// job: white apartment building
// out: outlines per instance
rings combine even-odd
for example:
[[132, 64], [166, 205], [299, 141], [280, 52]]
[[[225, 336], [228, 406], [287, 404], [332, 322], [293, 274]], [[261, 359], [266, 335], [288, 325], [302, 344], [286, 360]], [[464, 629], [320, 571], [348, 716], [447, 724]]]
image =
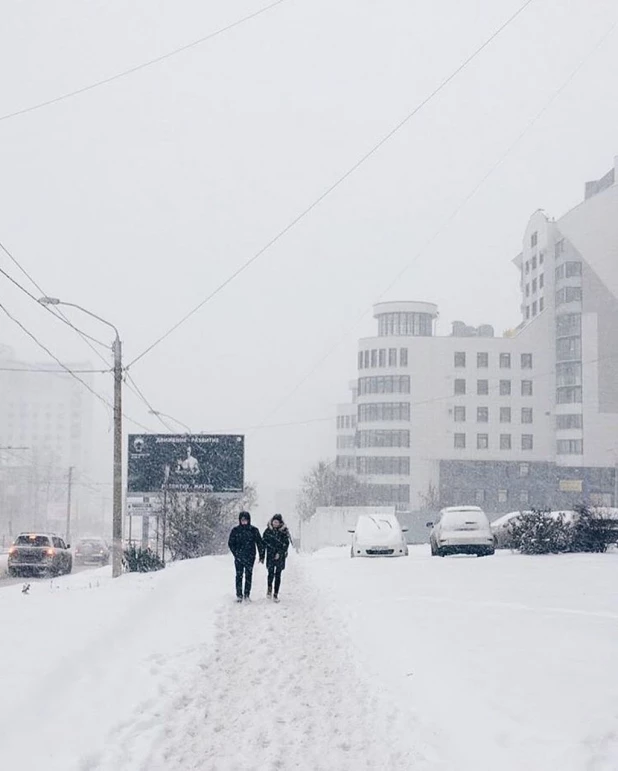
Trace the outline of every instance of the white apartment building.
[[[586, 184], [586, 200], [556, 221], [540, 210], [533, 214], [524, 233], [522, 252], [513, 261], [519, 272], [522, 320], [515, 330], [496, 338], [490, 325], [473, 328], [454, 321], [451, 336], [436, 336], [437, 305], [421, 302], [391, 302], [376, 304], [377, 336], [359, 340], [358, 375], [351, 404], [338, 407], [337, 466], [342, 471], [352, 471], [369, 486], [370, 504], [393, 504], [403, 511], [458, 504], [480, 504], [493, 513], [534, 506], [568, 507], [583, 500], [616, 506], [618, 443], [618, 161], [603, 179]], [[358, 424], [352, 430], [354, 413]]]
[[[88, 472], [91, 465], [93, 402], [91, 396], [82, 385], [55, 364], [24, 362], [17, 360], [9, 347], [0, 347], [0, 449], [0, 504], [0, 534], [9, 535], [21, 528], [54, 527], [58, 518], [64, 519], [66, 508], [68, 468], [74, 467], [73, 509], [77, 512], [85, 492], [80, 485], [80, 474]], [[89, 364], [70, 364], [73, 369], [89, 369]], [[88, 382], [88, 373], [78, 376]]]

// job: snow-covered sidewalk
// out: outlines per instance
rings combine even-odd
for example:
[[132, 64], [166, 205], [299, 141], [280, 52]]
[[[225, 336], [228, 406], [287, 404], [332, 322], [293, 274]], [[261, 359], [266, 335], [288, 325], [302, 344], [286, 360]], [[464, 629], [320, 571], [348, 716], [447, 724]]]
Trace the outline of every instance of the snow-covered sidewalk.
[[115, 743], [91, 768], [103, 771], [190, 771], [269, 771], [299, 769], [306, 771], [349, 771], [385, 769], [396, 771], [433, 768], [425, 759], [413, 726], [404, 723], [401, 715], [369, 687], [356, 670], [344, 636], [325, 611], [293, 558], [284, 574], [283, 601], [276, 606], [264, 596], [264, 573], [256, 566], [256, 587], [252, 604], [237, 605], [230, 597], [218, 615], [215, 650], [200, 661], [196, 679], [186, 680], [184, 690], [142, 711], [138, 726], [119, 734]]

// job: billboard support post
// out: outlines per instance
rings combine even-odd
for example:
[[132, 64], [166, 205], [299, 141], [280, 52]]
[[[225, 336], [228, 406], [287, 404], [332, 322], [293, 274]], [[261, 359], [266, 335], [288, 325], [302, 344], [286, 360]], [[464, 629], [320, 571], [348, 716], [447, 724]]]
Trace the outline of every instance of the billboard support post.
[[166, 535], [167, 519], [167, 490], [164, 490], [163, 497], [163, 507], [162, 516], [163, 520], [162, 529], [162, 560], [164, 567], [165, 565]]

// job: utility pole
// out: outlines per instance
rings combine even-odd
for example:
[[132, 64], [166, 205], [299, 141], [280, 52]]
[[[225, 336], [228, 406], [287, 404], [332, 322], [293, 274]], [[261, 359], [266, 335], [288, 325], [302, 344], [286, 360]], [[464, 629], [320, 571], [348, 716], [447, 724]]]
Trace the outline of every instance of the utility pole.
[[113, 464], [113, 547], [112, 574], [114, 578], [120, 576], [122, 572], [122, 347], [117, 331], [113, 346], [114, 358], [114, 441]]
[[113, 539], [112, 554], [112, 573], [114, 578], [122, 574], [122, 349], [119, 333], [116, 327], [110, 322], [77, 304], [62, 301], [57, 298], [45, 296], [39, 299], [40, 304], [55, 306], [62, 305], [76, 308], [114, 330], [115, 338], [112, 348], [114, 359], [114, 410], [113, 477], [113, 518], [112, 535]]
[[69, 545], [71, 536], [71, 503], [72, 489], [73, 473], [74, 467], [70, 465], [68, 472], [68, 482], [67, 505], [66, 528], [66, 544]]

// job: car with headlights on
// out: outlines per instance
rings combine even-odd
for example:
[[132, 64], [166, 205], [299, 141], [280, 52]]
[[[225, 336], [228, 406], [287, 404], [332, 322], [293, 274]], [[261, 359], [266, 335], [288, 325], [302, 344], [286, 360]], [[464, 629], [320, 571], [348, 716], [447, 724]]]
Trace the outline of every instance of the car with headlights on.
[[110, 558], [110, 548], [104, 539], [97, 537], [85, 537], [78, 540], [75, 547], [74, 554], [75, 565], [108, 565]]
[[29, 532], [19, 534], [10, 548], [8, 554], [8, 572], [10, 576], [31, 575], [38, 575], [53, 576], [71, 573], [73, 560], [70, 548], [61, 537], [51, 533]]

